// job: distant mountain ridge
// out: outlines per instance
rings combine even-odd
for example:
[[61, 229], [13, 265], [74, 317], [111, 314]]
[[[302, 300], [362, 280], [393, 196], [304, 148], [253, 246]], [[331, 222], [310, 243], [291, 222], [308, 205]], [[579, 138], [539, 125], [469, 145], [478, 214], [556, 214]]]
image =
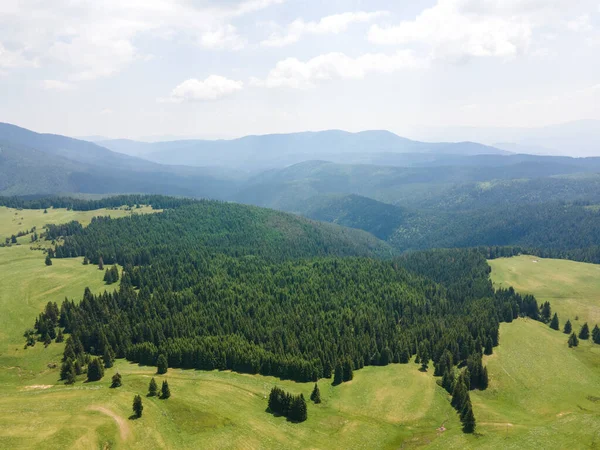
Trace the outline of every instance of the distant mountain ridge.
[[253, 135], [231, 140], [184, 140], [150, 143], [121, 139], [98, 142], [109, 149], [126, 154], [141, 156], [156, 163], [196, 166], [219, 166], [249, 170], [261, 170], [286, 166], [314, 159], [320, 159], [334, 162], [367, 163], [374, 163], [374, 159], [386, 154], [412, 154], [457, 155], [467, 156], [484, 154], [491, 155], [509, 155], [508, 151], [472, 142], [446, 143], [428, 143], [411, 140], [384, 130], [366, 131], [355, 133], [337, 130], [283, 134]]

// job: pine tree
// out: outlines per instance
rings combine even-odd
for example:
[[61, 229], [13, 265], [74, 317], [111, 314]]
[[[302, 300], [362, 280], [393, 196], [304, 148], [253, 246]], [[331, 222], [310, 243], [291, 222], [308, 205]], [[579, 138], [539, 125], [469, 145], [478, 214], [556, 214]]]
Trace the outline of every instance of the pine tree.
[[551, 310], [550, 303], [548, 302], [544, 302], [541, 307], [540, 316], [541, 314], [542, 321], [546, 323], [550, 321], [551, 314]]
[[452, 394], [453, 390], [454, 379], [454, 375], [452, 369], [445, 372], [443, 376], [442, 381], [442, 387], [449, 393], [447, 394]]
[[311, 401], [312, 401], [316, 404], [322, 403], [321, 402], [321, 400], [320, 391], [316, 382], [315, 385], [310, 397]]
[[87, 256], [85, 256], [83, 261], [83, 265], [89, 265], [89, 258], [88, 260]]
[[427, 346], [423, 346], [423, 347], [420, 352], [420, 354], [421, 370], [426, 371], [427, 371], [428, 366], [430, 357], [429, 356], [429, 352]]
[[584, 324], [581, 329], [578, 338], [579, 336], [579, 339], [585, 340], [589, 339], [590, 331], [589, 333], [589, 328], [587, 323], [584, 323]]
[[594, 343], [596, 344], [600, 344], [600, 329], [597, 324], [595, 326], [592, 332], [592, 338]]
[[64, 336], [62, 331], [59, 327], [59, 330], [57, 334], [55, 342], [58, 343], [60, 343], [64, 341]]
[[454, 408], [458, 411], [462, 410], [464, 406], [468, 393], [468, 391], [464, 381], [464, 378], [461, 374], [456, 381], [452, 394], [452, 398], [451, 403]]
[[567, 322], [565, 324], [563, 332], [566, 334], [570, 334], [572, 331], [572, 326], [570, 320], [567, 320]]
[[489, 337], [488, 337], [485, 342], [484, 350], [484, 354], [489, 356], [493, 354], [493, 343], [491, 338]]
[[99, 259], [98, 266], [99, 270], [104, 270], [104, 264], [103, 259], [101, 256]]
[[474, 414], [470, 402], [466, 405], [466, 410], [462, 413], [463, 419], [462, 417], [463, 431], [465, 433], [474, 433], [476, 426], [476, 422]]
[[352, 360], [348, 359], [344, 362], [343, 369], [343, 380], [344, 382], [351, 381], [353, 378], [353, 365]]
[[568, 343], [569, 348], [576, 347], [578, 346], [579, 342], [579, 340], [575, 334], [576, 333], [572, 333], [569, 338]]
[[112, 380], [111, 388], [117, 388], [122, 386], [122, 377], [118, 372], [113, 375]]
[[293, 398], [290, 407], [289, 415], [289, 419], [294, 422], [303, 422], [307, 420], [307, 407], [306, 402], [302, 394], [301, 395]]
[[163, 374], [167, 373], [168, 368], [168, 364], [165, 354], [160, 354], [157, 360], [157, 373], [159, 374]]
[[158, 392], [158, 387], [156, 382], [154, 378], [152, 378], [149, 384], [148, 397], [156, 396]]
[[342, 383], [343, 381], [343, 369], [340, 363], [337, 363], [335, 369], [334, 374], [333, 385], [338, 385]]
[[87, 376], [89, 381], [97, 381], [101, 379], [104, 375], [104, 368], [100, 359], [95, 357], [88, 365]]
[[76, 373], [74, 365], [73, 360], [69, 358], [63, 362], [61, 367], [60, 376], [61, 380], [65, 380], [65, 384], [73, 384], [75, 381], [75, 377]]
[[161, 393], [161, 397], [162, 399], [166, 399], [170, 398], [171, 394], [169, 386], [167, 381], [165, 379], [162, 384]]
[[112, 272], [107, 268], [104, 276], [103, 281], [108, 284], [112, 284], [113, 283], [112, 276]]
[[106, 368], [111, 368], [114, 364], [115, 354], [111, 346], [107, 345], [104, 352], [103, 357], [103, 361], [105, 369]]
[[47, 255], [45, 259], [45, 262], [46, 266], [50, 266], [54, 263], [52, 263], [52, 258], [51, 260], [50, 255]]
[[488, 366], [484, 366], [482, 371], [480, 379], [480, 387], [479, 385], [480, 390], [484, 390], [488, 388], [489, 382], [489, 377], [487, 367]]
[[550, 325], [549, 325], [551, 329], [555, 330], [559, 330], [559, 322], [558, 318], [557, 313], [555, 313], [551, 321]]
[[118, 282], [119, 278], [119, 271], [117, 266], [115, 265], [113, 265], [110, 270], [111, 274], [112, 281], [113, 283]]
[[142, 416], [143, 408], [142, 400], [141, 396], [137, 395], [134, 396], [133, 405], [133, 410], [135, 417], [139, 418]]

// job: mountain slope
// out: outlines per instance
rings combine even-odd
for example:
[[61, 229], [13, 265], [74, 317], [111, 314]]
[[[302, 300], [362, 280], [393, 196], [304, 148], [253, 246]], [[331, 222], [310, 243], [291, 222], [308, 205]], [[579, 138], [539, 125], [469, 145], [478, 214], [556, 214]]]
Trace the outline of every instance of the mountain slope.
[[379, 153], [422, 153], [462, 155], [487, 154], [509, 154], [506, 151], [471, 142], [453, 143], [427, 143], [414, 141], [400, 137], [388, 131], [368, 131], [353, 133], [337, 130], [328, 131], [248, 136], [232, 140], [188, 140], [165, 142], [147, 143], [125, 140], [102, 141], [101, 144], [113, 150], [133, 155], [141, 155], [150, 160], [161, 163], [199, 166], [216, 165], [254, 170], [286, 166], [311, 159], [337, 159], [344, 155], [348, 155], [352, 158], [362, 158]]

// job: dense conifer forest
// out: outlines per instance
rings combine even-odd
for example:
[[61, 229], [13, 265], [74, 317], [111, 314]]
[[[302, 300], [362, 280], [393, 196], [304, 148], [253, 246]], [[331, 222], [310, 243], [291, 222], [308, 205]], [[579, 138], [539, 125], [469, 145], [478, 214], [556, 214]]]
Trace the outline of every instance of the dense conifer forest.
[[111, 353], [149, 366], [165, 356], [170, 367], [205, 369], [229, 369], [240, 372], [257, 373], [301, 381], [313, 381], [336, 374], [339, 367], [342, 382], [352, 378], [351, 372], [365, 366], [408, 362], [415, 354], [424, 371], [432, 361], [437, 376], [444, 376], [453, 366], [481, 359], [480, 354], [498, 344], [498, 322], [510, 321], [522, 314], [537, 319], [539, 309], [533, 296], [522, 297], [511, 290], [495, 292], [488, 277], [490, 270], [482, 250], [447, 250], [413, 253], [394, 259], [378, 246], [349, 246], [342, 228], [323, 228], [281, 213], [240, 205], [203, 201], [153, 215], [95, 219], [87, 229], [75, 226], [58, 227], [64, 241], [53, 248], [54, 258], [85, 256], [91, 263], [120, 264], [124, 267], [118, 292], [93, 295], [87, 290], [81, 301], [64, 301], [59, 312], [52, 306], [40, 315], [35, 327], [43, 340], [58, 326], [72, 337], [65, 358], [83, 361], [85, 353], [100, 356]]

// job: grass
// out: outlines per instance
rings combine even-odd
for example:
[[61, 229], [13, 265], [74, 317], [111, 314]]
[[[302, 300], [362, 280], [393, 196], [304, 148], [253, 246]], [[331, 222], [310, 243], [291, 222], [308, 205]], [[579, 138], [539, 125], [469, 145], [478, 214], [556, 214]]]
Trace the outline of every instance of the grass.
[[[501, 326], [500, 345], [486, 361], [491, 377], [488, 391], [471, 393], [478, 424], [478, 433], [473, 436], [462, 434], [459, 421], [444, 390], [439, 387], [430, 373], [421, 373], [415, 364], [368, 367], [355, 372], [354, 381], [334, 388], [327, 379], [319, 382], [323, 401], [321, 405], [309, 404], [309, 420], [296, 425], [266, 412], [268, 391], [275, 385], [308, 398], [314, 384], [280, 381], [275, 378], [214, 371], [210, 372], [170, 369], [166, 375], [156, 376], [154, 367], [143, 367], [119, 359], [100, 382], [86, 383], [81, 378], [73, 387], [60, 384], [58, 370], [47, 365], [60, 362], [63, 345], [54, 343], [46, 348], [40, 344], [25, 350], [22, 334], [49, 300], [60, 302], [65, 297], [80, 298], [86, 285], [97, 293], [107, 288], [102, 281], [103, 273], [92, 266], [83, 266], [80, 259], [55, 260], [51, 267], [44, 266], [42, 253], [21, 245], [0, 249], [0, 376], [0, 448], [177, 448], [365, 448], [592, 448], [600, 442], [600, 348], [588, 342], [575, 349], [568, 349], [565, 335], [537, 322], [521, 320]], [[572, 298], [579, 283], [580, 265], [574, 265], [560, 271], [563, 297]], [[145, 397], [149, 381], [154, 375], [159, 383], [166, 377], [173, 396], [167, 400]], [[530, 263], [531, 275], [524, 275], [520, 289], [539, 295], [534, 275], [541, 264]], [[143, 394], [144, 410], [142, 418], [130, 421], [132, 400], [135, 394]], [[123, 375], [123, 387], [110, 390], [110, 378], [117, 371]], [[494, 277], [509, 277], [507, 266], [494, 266]], [[587, 286], [586, 297], [594, 293], [594, 288]], [[565, 308], [579, 304], [572, 301]], [[447, 431], [437, 431], [442, 424]]]
[[525, 255], [511, 258], [504, 258], [488, 261], [492, 268], [492, 280], [496, 286], [503, 287], [513, 286], [516, 291], [523, 293], [530, 293], [535, 295], [539, 303], [549, 300], [553, 311], [557, 313], [562, 327], [568, 318], [572, 321], [574, 330], [578, 331], [586, 320], [592, 329], [597, 322], [600, 326], [600, 265], [582, 263], [564, 260], [546, 259]]
[[[8, 237], [21, 231], [31, 230], [35, 226], [40, 230], [45, 224], [61, 224], [76, 220], [85, 226], [89, 224], [92, 218], [98, 216], [110, 216], [114, 218], [123, 217], [134, 213], [141, 214], [160, 211], [154, 210], [148, 206], [142, 206], [141, 208], [129, 210], [125, 208], [111, 209], [102, 209], [91, 211], [74, 211], [63, 208], [49, 208], [45, 214], [43, 210], [21, 209], [16, 209], [4, 207], [0, 207], [0, 242], [4, 242], [4, 238]], [[25, 243], [29, 242], [29, 237], [20, 237], [18, 243]]]

